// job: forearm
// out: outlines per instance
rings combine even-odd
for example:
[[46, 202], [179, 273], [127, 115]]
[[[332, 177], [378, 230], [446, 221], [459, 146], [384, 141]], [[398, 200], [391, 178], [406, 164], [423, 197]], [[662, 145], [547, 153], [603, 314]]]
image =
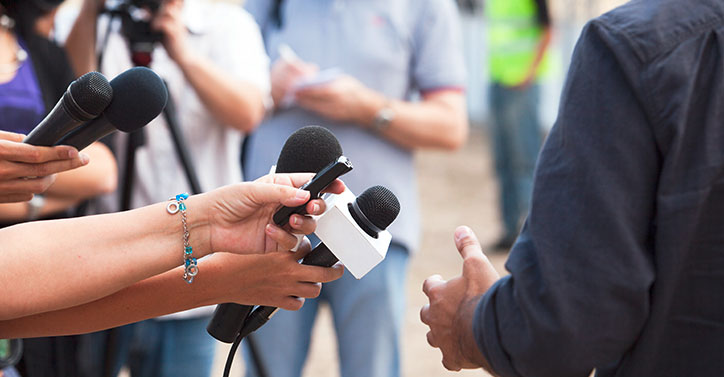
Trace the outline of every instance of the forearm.
[[[0, 237], [3, 241], [4, 270], [0, 277], [0, 284], [5, 298], [0, 308], [0, 318], [9, 319], [79, 305], [108, 295], [141, 280], [166, 271], [181, 264], [183, 260], [182, 224], [180, 214], [170, 215], [165, 211], [165, 204], [157, 204], [132, 211], [98, 216], [21, 224], [0, 230]], [[195, 257], [208, 253], [208, 229], [205, 215], [200, 203], [204, 198], [194, 197], [187, 200], [188, 222]]]
[[206, 279], [200, 275], [191, 286], [182, 281], [183, 268], [179, 267], [162, 274], [149, 278], [101, 299], [77, 306], [4, 321], [0, 321], [0, 336], [7, 338], [22, 338], [48, 336], [59, 336], [86, 333], [106, 329], [200, 306], [210, 298], [203, 296], [203, 283]]
[[[22, 202], [18, 203], [6, 203], [0, 204], [0, 221], [8, 223], [22, 221], [28, 218], [29, 214], [29, 210], [27, 202]], [[43, 218], [60, 212], [73, 207], [80, 203], [80, 200], [76, 200], [64, 198], [49, 197], [46, 195], [44, 203], [38, 215], [39, 218]]]
[[[204, 272], [198, 275], [191, 285], [182, 280], [183, 269], [179, 267], [137, 283], [101, 299], [74, 307], [0, 322], [0, 338], [13, 338], [67, 335], [96, 331], [201, 306], [229, 302], [253, 305], [281, 306], [283, 299], [291, 295], [299, 295], [310, 297], [317, 296], [319, 287], [313, 287], [299, 281], [314, 280], [322, 269], [328, 274], [334, 269], [299, 265], [293, 254], [280, 252], [261, 255], [240, 255], [225, 253], [214, 254], [199, 261], [199, 269]], [[302, 271], [305, 275], [296, 276]]]
[[542, 62], [551, 41], [552, 33], [550, 26], [546, 26], [544, 30], [538, 43], [536, 47], [536, 54], [532, 63], [528, 71], [524, 84], [532, 82], [535, 78], [538, 72], [539, 67]]
[[247, 133], [252, 131], [261, 121], [264, 115], [263, 92], [252, 84], [232, 78], [225, 74], [211, 61], [204, 57], [198, 55], [194, 55], [189, 57], [180, 59], [178, 63], [186, 79], [191, 85], [207, 109], [220, 123], [225, 124]]
[[68, 53], [68, 57], [77, 76], [79, 76], [90, 71], [98, 71], [97, 58], [95, 49], [96, 43], [96, 31], [99, 6], [95, 0], [85, 0], [66, 40], [65, 44], [65, 48]]
[[47, 192], [48, 196], [56, 197], [61, 200], [65, 199], [76, 203], [99, 195], [111, 193], [116, 189], [118, 178], [116, 161], [111, 152], [103, 143], [95, 142], [83, 151], [90, 156], [90, 162], [86, 166], [70, 171], [58, 174], [56, 181]]
[[439, 148], [452, 150], [461, 147], [467, 139], [469, 128], [465, 105], [464, 97], [460, 92], [452, 90], [444, 90], [426, 95], [421, 102], [395, 101], [386, 101], [380, 96], [363, 101], [356, 121], [366, 127], [371, 126], [378, 111], [388, 105], [393, 111], [394, 117], [387, 128], [381, 131], [382, 136], [406, 148], [412, 149], [421, 148]]

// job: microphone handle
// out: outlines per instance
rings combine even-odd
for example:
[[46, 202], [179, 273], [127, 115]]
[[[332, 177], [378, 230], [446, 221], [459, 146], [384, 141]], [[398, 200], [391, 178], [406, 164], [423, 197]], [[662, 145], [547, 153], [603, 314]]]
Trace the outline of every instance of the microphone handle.
[[338, 259], [330, 250], [324, 243], [321, 243], [313, 249], [302, 261], [300, 264], [326, 267], [330, 267], [337, 263]]
[[253, 306], [230, 303], [218, 304], [213, 316], [207, 327], [207, 332], [216, 339], [222, 342], [229, 343], [233, 343], [240, 331], [247, 317], [253, 308]]
[[[75, 118], [68, 112], [62, 98], [42, 121], [27, 135], [23, 142], [37, 146], [52, 146], [66, 134], [84, 122]], [[68, 96], [67, 92], [63, 97]]]
[[[260, 306], [251, 313], [241, 329], [239, 333], [242, 339], [262, 326], [275, 314], [278, 309], [279, 308], [267, 306]], [[302, 260], [301, 264], [326, 267], [330, 267], [338, 262], [338, 258], [334, 255], [324, 243], [321, 243], [316, 247]]]
[[56, 145], [67, 145], [75, 147], [78, 151], [82, 150], [94, 142], [118, 129], [106, 118], [105, 114], [101, 114], [98, 118], [90, 121], [77, 128], [58, 141]]

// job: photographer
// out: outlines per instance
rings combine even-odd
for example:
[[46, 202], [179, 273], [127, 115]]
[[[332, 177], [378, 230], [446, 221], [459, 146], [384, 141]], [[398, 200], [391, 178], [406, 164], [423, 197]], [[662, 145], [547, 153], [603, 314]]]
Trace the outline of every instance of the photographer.
[[[122, 192], [104, 198], [101, 204], [102, 210], [111, 212], [128, 208], [136, 208], [166, 199], [168, 192], [193, 192], [193, 187], [186, 179], [187, 171], [196, 171], [201, 192], [242, 181], [240, 155], [243, 135], [253, 130], [264, 114], [264, 103], [269, 91], [268, 62], [257, 26], [251, 17], [239, 8], [225, 4], [176, 0], [140, 0], [115, 2], [118, 6], [115, 11], [127, 23], [131, 14], [147, 14], [147, 18], [141, 20], [141, 29], [148, 28], [145, 36], [100, 13], [106, 4], [98, 0], [86, 0], [68, 37], [66, 45], [77, 73], [98, 69], [110, 78], [134, 65], [148, 65], [166, 81], [177, 112], [174, 116], [182, 139], [188, 143], [187, 148], [178, 148], [169, 129], [175, 123], [162, 115], [144, 128], [145, 144], [119, 134], [112, 142], [123, 175], [121, 181]], [[205, 329], [212, 308], [203, 308], [141, 323], [115, 331], [116, 339], [106, 345], [107, 334], [93, 334], [89, 352], [107, 349], [107, 355], [82, 355], [91, 365], [90, 375], [98, 375], [102, 364], [109, 365], [113, 376], [122, 366], [127, 356], [132, 375], [137, 376], [145, 369], [153, 376], [176, 375], [165, 368], [178, 367], [188, 376], [209, 375], [216, 344]], [[176, 152], [177, 148], [189, 154], [191, 164], [181, 164]], [[97, 68], [97, 53], [102, 53], [102, 63]], [[137, 39], [158, 42], [147, 43], [132, 43]], [[131, 349], [136, 343], [143, 348]]]

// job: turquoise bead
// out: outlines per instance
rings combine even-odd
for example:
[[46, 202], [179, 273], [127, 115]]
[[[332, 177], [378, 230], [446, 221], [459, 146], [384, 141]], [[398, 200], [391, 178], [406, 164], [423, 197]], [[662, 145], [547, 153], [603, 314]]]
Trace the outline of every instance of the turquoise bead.
[[186, 210], [186, 207], [184, 203], [183, 202], [179, 202], [179, 210], [184, 211]]

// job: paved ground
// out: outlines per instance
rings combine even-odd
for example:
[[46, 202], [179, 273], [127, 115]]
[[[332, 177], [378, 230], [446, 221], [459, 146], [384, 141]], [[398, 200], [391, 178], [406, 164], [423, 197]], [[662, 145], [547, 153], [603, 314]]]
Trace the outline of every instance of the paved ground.
[[[447, 279], [460, 274], [461, 261], [453, 242], [453, 232], [456, 226], [465, 224], [472, 227], [484, 245], [492, 243], [496, 238], [500, 229], [496, 204], [498, 193], [492, 170], [489, 147], [483, 133], [477, 127], [471, 135], [469, 143], [456, 153], [436, 152], [422, 152], [417, 157], [423, 220], [423, 231], [422, 248], [412, 261], [407, 285], [408, 299], [403, 337], [403, 376], [427, 377], [448, 376], [489, 376], [481, 371], [447, 372], [440, 363], [441, 356], [438, 350], [432, 348], [427, 344], [425, 336], [428, 328], [419, 321], [419, 310], [427, 301], [421, 290], [423, 279], [437, 272]], [[333, 377], [339, 375], [336, 348], [329, 312], [325, 309], [315, 325], [313, 342], [310, 351], [310, 358], [303, 377]], [[220, 346], [213, 376], [221, 376], [228, 347]], [[494, 254], [489, 256], [501, 273], [506, 254]], [[236, 377], [244, 366], [240, 362], [232, 368]]]

